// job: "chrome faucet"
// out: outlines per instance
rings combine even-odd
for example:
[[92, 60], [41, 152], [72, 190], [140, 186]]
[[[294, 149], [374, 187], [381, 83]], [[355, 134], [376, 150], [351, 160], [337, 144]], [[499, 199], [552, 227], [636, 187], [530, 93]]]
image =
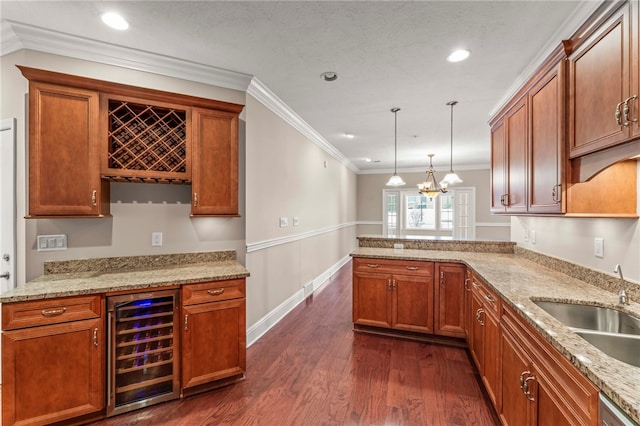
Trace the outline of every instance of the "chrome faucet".
[[624, 305], [629, 303], [625, 289], [625, 283], [623, 275], [622, 270], [619, 264], [616, 264], [614, 271], [614, 273], [618, 273], [620, 275], [621, 283], [621, 289], [619, 293], [619, 303], [620, 305]]

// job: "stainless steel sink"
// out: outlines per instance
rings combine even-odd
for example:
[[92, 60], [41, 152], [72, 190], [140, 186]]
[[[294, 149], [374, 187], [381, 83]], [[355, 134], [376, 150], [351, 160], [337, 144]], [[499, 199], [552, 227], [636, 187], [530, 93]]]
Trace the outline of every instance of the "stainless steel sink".
[[571, 328], [591, 330], [610, 333], [640, 335], [640, 319], [634, 317], [623, 312], [613, 309], [593, 306], [556, 302], [538, 301], [533, 302], [564, 324]]
[[640, 368], [640, 336], [625, 335], [606, 333], [598, 333], [582, 331], [575, 331], [578, 335], [608, 355], [618, 360], [635, 366]]
[[640, 319], [615, 309], [584, 305], [543, 301], [534, 301], [534, 303], [543, 309], [588, 342], [606, 354], [618, 360], [634, 366], [640, 367]]

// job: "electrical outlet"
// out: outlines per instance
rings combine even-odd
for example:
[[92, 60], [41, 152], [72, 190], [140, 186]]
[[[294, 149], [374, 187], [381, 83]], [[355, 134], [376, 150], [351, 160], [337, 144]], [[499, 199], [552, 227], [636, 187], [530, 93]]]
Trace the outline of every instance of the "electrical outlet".
[[151, 245], [154, 246], [162, 246], [163, 242], [163, 236], [162, 232], [153, 232], [151, 238]]
[[603, 238], [596, 237], [595, 239], [594, 237], [594, 256], [600, 258], [604, 258], [604, 242]]
[[282, 227], [287, 227], [288, 225], [288, 217], [280, 217], [279, 220], [279, 226]]
[[300, 218], [295, 216], [293, 218], [293, 226], [299, 226], [300, 224]]
[[529, 241], [529, 231], [530, 230], [526, 229], [524, 231], [524, 241], [527, 242]]

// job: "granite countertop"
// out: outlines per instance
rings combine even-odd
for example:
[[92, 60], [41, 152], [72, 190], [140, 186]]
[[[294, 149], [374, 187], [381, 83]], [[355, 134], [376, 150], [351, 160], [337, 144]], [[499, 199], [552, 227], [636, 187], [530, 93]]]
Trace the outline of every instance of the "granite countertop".
[[235, 260], [235, 251], [186, 254], [92, 259], [76, 261], [55, 262], [45, 265], [45, 271], [51, 272], [10, 291], [0, 294], [0, 303], [6, 303], [90, 294], [99, 294], [118, 291], [165, 287], [186, 284], [249, 277], [249, 272]]
[[458, 262], [468, 265], [480, 276], [518, 313], [564, 356], [635, 421], [640, 423], [640, 367], [635, 367], [617, 360], [605, 354], [587, 342], [535, 304], [531, 300], [547, 300], [578, 303], [610, 307], [623, 310], [640, 318], [640, 304], [634, 301], [623, 308], [617, 306], [618, 298], [617, 294], [551, 269], [516, 254], [488, 253], [360, 247], [351, 252], [352, 257]]

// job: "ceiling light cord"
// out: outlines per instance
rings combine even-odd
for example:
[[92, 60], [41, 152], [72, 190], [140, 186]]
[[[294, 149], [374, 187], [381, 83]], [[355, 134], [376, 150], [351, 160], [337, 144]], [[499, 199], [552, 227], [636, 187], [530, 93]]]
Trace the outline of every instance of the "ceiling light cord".
[[462, 180], [458, 176], [453, 170], [453, 110], [454, 106], [459, 102], [456, 101], [449, 101], [446, 105], [451, 107], [450, 110], [450, 172], [445, 177], [441, 183], [449, 184], [453, 184], [462, 183]]
[[389, 180], [386, 185], [389, 186], [401, 186], [405, 185], [405, 183], [400, 176], [397, 175], [397, 112], [400, 111], [400, 108], [395, 107], [390, 110], [394, 113], [394, 174]]

